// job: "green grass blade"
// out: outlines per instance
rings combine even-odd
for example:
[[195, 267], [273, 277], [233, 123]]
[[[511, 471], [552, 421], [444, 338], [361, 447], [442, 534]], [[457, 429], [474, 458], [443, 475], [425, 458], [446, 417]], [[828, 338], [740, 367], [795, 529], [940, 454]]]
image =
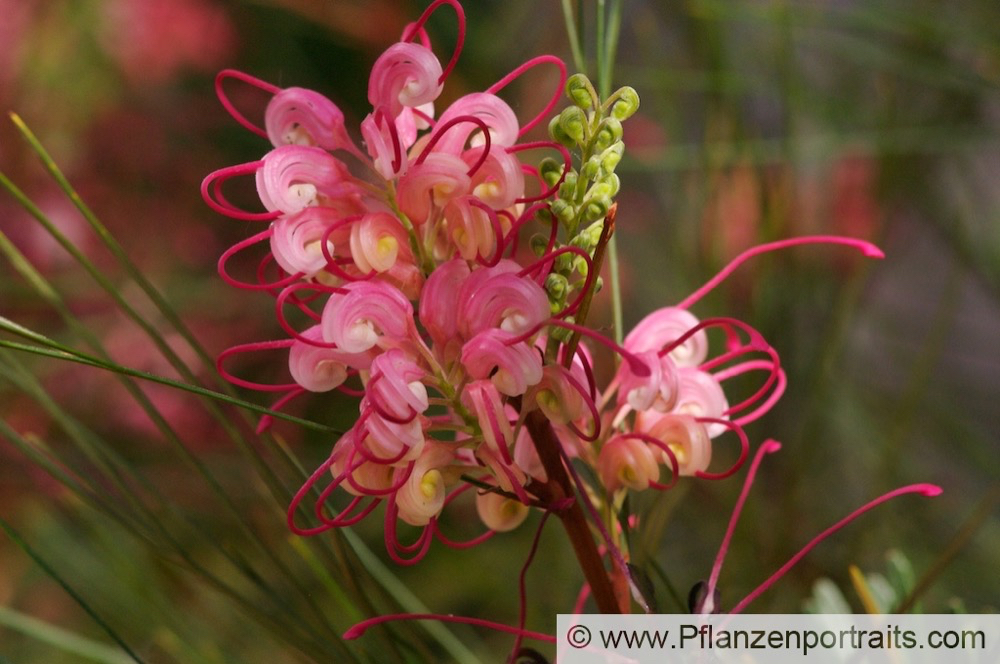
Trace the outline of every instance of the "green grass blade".
[[143, 660], [134, 652], [108, 623], [90, 607], [83, 597], [71, 587], [13, 528], [6, 520], [0, 517], [0, 526], [11, 540], [20, 548], [81, 607], [124, 652], [132, 661], [143, 664]]
[[49, 623], [27, 615], [5, 606], [0, 606], [0, 626], [19, 632], [35, 640], [52, 646], [60, 650], [84, 659], [102, 664], [124, 664], [136, 661], [118, 649], [78, 635]]

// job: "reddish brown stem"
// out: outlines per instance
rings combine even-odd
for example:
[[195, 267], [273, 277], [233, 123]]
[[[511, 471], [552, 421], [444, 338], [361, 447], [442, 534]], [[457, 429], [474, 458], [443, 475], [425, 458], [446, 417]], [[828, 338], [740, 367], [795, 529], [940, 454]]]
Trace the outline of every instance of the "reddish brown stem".
[[[598, 549], [584, 512], [578, 500], [574, 500], [569, 506], [556, 512], [565, 529], [600, 612], [607, 614], [621, 613], [613, 586]], [[525, 423], [534, 443], [548, 478], [548, 485], [553, 495], [549, 496], [552, 502], [575, 495], [573, 484], [563, 464], [559, 450], [560, 444], [550, 423], [541, 411], [535, 410], [528, 414]]]

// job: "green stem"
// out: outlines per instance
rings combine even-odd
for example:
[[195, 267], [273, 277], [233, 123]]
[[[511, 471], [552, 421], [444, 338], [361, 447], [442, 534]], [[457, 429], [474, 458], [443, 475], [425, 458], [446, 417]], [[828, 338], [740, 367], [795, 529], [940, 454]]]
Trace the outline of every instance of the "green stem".
[[576, 20], [572, 0], [562, 0], [562, 9], [575, 69], [579, 72], [586, 73], [586, 64]]

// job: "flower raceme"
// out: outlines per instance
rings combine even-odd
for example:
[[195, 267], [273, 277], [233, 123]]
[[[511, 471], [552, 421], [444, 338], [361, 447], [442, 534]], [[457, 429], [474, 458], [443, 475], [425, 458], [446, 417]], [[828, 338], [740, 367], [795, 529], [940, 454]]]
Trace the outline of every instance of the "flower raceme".
[[[609, 101], [609, 116], [595, 124], [593, 167], [586, 172], [603, 179], [586, 192], [584, 173], [572, 171], [566, 135], [587, 137], [574, 112], [560, 141], [522, 141], [555, 107], [566, 81], [566, 66], [552, 55], [531, 59], [486, 90], [462, 96], [436, 116], [435, 105], [464, 44], [464, 14], [458, 0], [437, 0], [374, 62], [367, 91], [372, 110], [357, 128], [364, 146], [354, 144], [340, 108], [320, 93], [296, 87], [282, 89], [237, 71], [223, 71], [216, 80], [220, 101], [239, 123], [273, 144], [260, 160], [221, 169], [204, 178], [201, 194], [220, 214], [266, 228], [226, 250], [218, 263], [221, 276], [236, 288], [269, 293], [286, 339], [238, 345], [219, 356], [220, 372], [239, 386], [283, 393], [275, 407], [302, 393], [340, 390], [359, 397], [358, 418], [295, 496], [288, 510], [288, 527], [305, 536], [358, 522], [384, 503], [386, 549], [396, 563], [411, 564], [425, 556], [433, 540], [455, 547], [471, 546], [522, 523], [533, 508], [554, 512], [566, 508], [566, 499], [552, 503], [549, 471], [525, 420], [540, 411], [559, 444], [562, 463], [589, 465], [600, 483], [576, 493], [594, 509], [617, 509], [627, 491], [667, 490], [683, 478], [722, 479], [739, 471], [751, 448], [742, 427], [770, 410], [786, 387], [778, 354], [752, 327], [731, 318], [698, 319], [689, 309], [732, 270], [757, 253], [806, 243], [841, 243], [874, 257], [881, 253], [866, 242], [825, 236], [794, 239], [752, 249], [678, 305], [656, 310], [638, 323], [620, 346], [574, 321], [597, 286], [597, 248], [611, 234], [602, 228], [609, 198], [618, 187], [613, 169], [621, 155], [621, 123], [630, 94]], [[521, 120], [500, 95], [509, 83], [538, 66], [554, 68], [559, 82], [537, 116]], [[290, 383], [266, 386], [234, 377], [223, 365], [235, 353], [287, 350]], [[442, 513], [471, 488], [485, 533], [466, 541], [453, 541], [441, 531]], [[431, 14], [444, 6], [455, 12], [459, 37], [449, 60], [442, 65], [423, 26]], [[270, 95], [261, 127], [234, 106], [224, 88], [237, 83], [256, 87]], [[253, 176], [262, 211], [244, 210], [232, 204], [223, 192], [228, 179]], [[230, 258], [249, 249], [263, 254], [253, 278], [240, 280], [229, 273]], [[601, 385], [590, 360], [600, 345], [620, 357], [617, 372]], [[757, 391], [732, 405], [724, 389], [729, 380], [748, 374], [760, 377]], [[523, 152], [548, 150], [557, 156], [537, 168], [522, 162]], [[731, 437], [739, 446], [718, 469], [716, 444]], [[563, 245], [556, 240], [561, 223], [578, 235]], [[622, 559], [613, 535], [603, 533], [609, 554]], [[710, 354], [709, 332], [722, 337], [722, 350]], [[582, 100], [580, 86], [570, 79], [569, 98]], [[561, 197], [578, 196], [575, 218]], [[400, 540], [400, 522], [416, 537], [406, 544]], [[521, 236], [533, 228], [539, 232], [526, 244]]]

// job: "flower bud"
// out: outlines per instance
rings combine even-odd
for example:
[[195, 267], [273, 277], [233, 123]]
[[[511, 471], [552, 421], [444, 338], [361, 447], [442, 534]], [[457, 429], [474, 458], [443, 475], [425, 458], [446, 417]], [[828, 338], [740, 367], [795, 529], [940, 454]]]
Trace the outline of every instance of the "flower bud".
[[618, 98], [611, 108], [611, 116], [620, 121], [624, 121], [632, 115], [638, 110], [640, 102], [639, 97], [635, 89], [629, 86], [623, 86], [616, 94]]
[[598, 460], [598, 470], [604, 485], [610, 492], [625, 487], [636, 490], [648, 489], [650, 481], [656, 481], [659, 477], [659, 466], [656, 456], [647, 443], [639, 439], [621, 436], [611, 439], [602, 447]]
[[491, 530], [499, 532], [506, 532], [516, 528], [528, 517], [529, 507], [519, 501], [494, 492], [477, 493], [476, 500], [476, 507], [478, 515], [485, 525]]
[[600, 160], [601, 166], [606, 173], [612, 174], [622, 158], [624, 151], [624, 143], [620, 141], [610, 146], [600, 154]]
[[596, 180], [600, 174], [602, 162], [601, 157], [596, 155], [587, 160], [587, 162], [581, 167], [581, 175], [588, 180]]
[[568, 135], [566, 133], [560, 123], [561, 116], [554, 116], [549, 123], [548, 130], [553, 140], [568, 148], [575, 148], [575, 141]]
[[614, 173], [609, 173], [601, 182], [609, 187], [609, 196], [613, 197], [616, 196], [620, 189], [620, 178]]
[[559, 302], [563, 302], [569, 290], [569, 284], [567, 278], [561, 274], [551, 273], [546, 277], [545, 288], [549, 295], [550, 299]]
[[593, 104], [593, 86], [585, 74], [577, 73], [570, 77], [567, 81], [565, 89], [567, 95], [574, 104], [584, 110], [589, 109]]
[[578, 176], [575, 170], [571, 170], [567, 173], [563, 182], [558, 191], [558, 198], [570, 201], [574, 199], [576, 194], [575, 190]]
[[535, 234], [530, 237], [529, 242], [530, 249], [536, 256], [540, 257], [545, 254], [548, 247], [549, 238], [541, 234]]
[[563, 177], [564, 165], [553, 158], [547, 157], [540, 162], [538, 167], [540, 175], [546, 184], [550, 187], [554, 186]]
[[610, 197], [599, 196], [601, 197], [591, 198], [586, 204], [583, 213], [583, 220], [587, 223], [594, 222], [604, 218], [607, 214], [612, 202]]
[[603, 152], [615, 143], [621, 140], [623, 135], [623, 128], [621, 122], [613, 117], [606, 117], [600, 123], [594, 141], [594, 145], [597, 151]]
[[565, 134], [574, 140], [577, 144], [582, 144], [586, 141], [587, 135], [587, 119], [585, 113], [578, 107], [572, 106], [564, 109], [558, 117], [559, 121], [559, 125]]
[[576, 210], [574, 206], [562, 199], [558, 199], [551, 204], [551, 211], [562, 223], [567, 224], [572, 222], [576, 215]]

